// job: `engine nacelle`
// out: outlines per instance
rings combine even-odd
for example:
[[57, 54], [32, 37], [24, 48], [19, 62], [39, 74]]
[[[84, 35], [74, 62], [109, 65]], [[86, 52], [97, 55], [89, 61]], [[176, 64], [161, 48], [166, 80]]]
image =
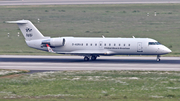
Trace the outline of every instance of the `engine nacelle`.
[[52, 39], [44, 40], [42, 43], [42, 45], [48, 44], [53, 47], [57, 47], [64, 46], [65, 42], [65, 39], [63, 38], [50, 38]]
[[63, 38], [53, 38], [51, 39], [50, 40], [50, 46], [59, 47], [60, 46], [64, 46], [65, 42], [65, 39]]

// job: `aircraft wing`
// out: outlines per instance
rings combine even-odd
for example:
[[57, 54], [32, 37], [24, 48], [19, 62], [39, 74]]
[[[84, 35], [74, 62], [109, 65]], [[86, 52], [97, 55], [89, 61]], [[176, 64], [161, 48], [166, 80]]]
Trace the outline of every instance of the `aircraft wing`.
[[46, 45], [48, 50], [48, 52], [53, 53], [55, 53], [50, 47], [47, 43]]
[[110, 51], [98, 50], [77, 50], [79, 51], [65, 52], [56, 52], [59, 54], [65, 54], [78, 55], [110, 55], [114, 53], [115, 52]]
[[79, 50], [68, 52], [54, 52], [48, 44], [46, 44], [48, 51], [48, 52], [53, 53], [61, 54], [65, 54], [78, 55], [111, 55], [115, 52], [104, 50]]

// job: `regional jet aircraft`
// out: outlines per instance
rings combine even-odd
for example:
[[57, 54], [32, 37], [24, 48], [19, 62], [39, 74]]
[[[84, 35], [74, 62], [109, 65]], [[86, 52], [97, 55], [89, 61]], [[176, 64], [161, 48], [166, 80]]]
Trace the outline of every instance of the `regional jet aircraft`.
[[21, 20], [17, 21], [7, 21], [7, 23], [17, 23], [23, 35], [28, 46], [36, 49], [59, 54], [67, 54], [84, 56], [84, 60], [87, 61], [91, 59], [92, 60], [96, 60], [97, 57], [101, 56], [120, 55], [157, 55], [157, 61], [160, 61], [160, 55], [167, 54], [171, 52], [171, 50], [166, 47], [155, 40], [150, 38], [134, 38], [136, 37], [130, 38], [115, 38], [95, 37], [60, 37], [56, 38], [44, 37], [38, 29], [28, 20]]

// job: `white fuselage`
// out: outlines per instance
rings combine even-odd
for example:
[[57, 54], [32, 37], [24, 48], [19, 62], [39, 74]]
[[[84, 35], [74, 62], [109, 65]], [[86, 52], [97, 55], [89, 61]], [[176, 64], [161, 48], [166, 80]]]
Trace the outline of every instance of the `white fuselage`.
[[[94, 38], [76, 37], [60, 37], [61, 39], [63, 38], [65, 39], [65, 43], [64, 46], [56, 47], [50, 47], [52, 48], [54, 52], [61, 54], [76, 54], [82, 55], [80, 54], [78, 53], [85, 53], [83, 55], [87, 54], [86, 53], [90, 54], [91, 53], [101, 55], [162, 55], [171, 52], [171, 50], [166, 47], [165, 46], [160, 44], [156, 45], [157, 44], [151, 45], [149, 45], [149, 42], [157, 42], [156, 40], [148, 38]], [[30, 47], [35, 48], [41, 50], [48, 51], [46, 47], [42, 47], [41, 44], [43, 40], [48, 40], [46, 39], [42, 39], [40, 40], [26, 41], [26, 42]]]

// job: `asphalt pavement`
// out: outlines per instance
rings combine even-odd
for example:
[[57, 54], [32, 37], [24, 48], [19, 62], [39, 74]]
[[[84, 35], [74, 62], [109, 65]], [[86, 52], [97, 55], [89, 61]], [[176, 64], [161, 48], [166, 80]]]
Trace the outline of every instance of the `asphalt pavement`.
[[98, 57], [96, 61], [84, 61], [82, 56], [32, 56], [20, 55], [22, 56], [16, 55], [0, 55], [0, 69], [12, 69], [31, 70], [140, 70], [169, 71], [180, 71], [180, 57], [161, 57], [161, 61], [159, 62], [156, 61], [156, 57], [154, 56], [155, 57], [133, 56], [104, 56]]

